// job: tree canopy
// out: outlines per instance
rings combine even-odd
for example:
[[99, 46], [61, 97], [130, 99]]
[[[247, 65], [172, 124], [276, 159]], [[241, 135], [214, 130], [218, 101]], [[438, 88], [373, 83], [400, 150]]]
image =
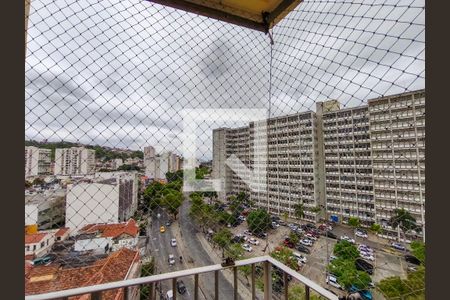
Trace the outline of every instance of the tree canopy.
[[248, 214], [247, 219], [248, 226], [251, 232], [256, 233], [261, 233], [267, 231], [271, 223], [271, 221], [270, 216], [266, 210], [262, 209], [257, 209], [253, 211]]

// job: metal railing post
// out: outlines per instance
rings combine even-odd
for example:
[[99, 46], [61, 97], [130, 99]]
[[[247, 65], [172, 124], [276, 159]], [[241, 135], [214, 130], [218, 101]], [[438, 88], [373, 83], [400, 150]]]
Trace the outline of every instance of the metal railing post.
[[176, 285], [177, 279], [176, 277], [172, 279], [172, 284], [173, 296], [173, 300], [176, 300], [177, 298], [177, 292]]
[[271, 299], [272, 295], [272, 276], [271, 271], [272, 267], [270, 262], [269, 261], [265, 261], [264, 264], [264, 300], [268, 300]]
[[219, 271], [215, 271], [215, 298], [213, 299], [218, 300], [219, 298]]
[[305, 286], [305, 300], [309, 300], [310, 298], [310, 287], [306, 285]]
[[149, 285], [149, 300], [153, 300], [154, 299], [155, 285], [156, 284], [152, 283], [150, 284]]
[[199, 281], [198, 283], [199, 276], [200, 275], [196, 274], [194, 276], [194, 300], [198, 300], [199, 292], [198, 293], [199, 289]]
[[233, 267], [233, 276], [234, 282], [233, 286], [234, 292], [234, 300], [238, 300], [238, 276], [237, 271], [238, 271], [237, 267]]
[[91, 295], [91, 300], [101, 300], [102, 298], [102, 292], [100, 291], [96, 292], [93, 292]]
[[255, 300], [256, 298], [256, 293], [255, 276], [255, 268], [256, 270], [255, 264], [251, 264], [251, 286], [252, 300]]
[[124, 287], [123, 291], [124, 295], [123, 300], [127, 300], [129, 299], [129, 295], [128, 295], [130, 287]]
[[288, 285], [289, 283], [288, 278], [288, 274], [285, 272], [283, 272], [284, 288], [284, 296], [285, 300], [288, 300]]

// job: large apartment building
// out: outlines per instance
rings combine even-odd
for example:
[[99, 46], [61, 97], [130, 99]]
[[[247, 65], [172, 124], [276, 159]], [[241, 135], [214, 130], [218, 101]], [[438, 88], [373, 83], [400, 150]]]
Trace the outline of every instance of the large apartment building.
[[165, 180], [167, 172], [175, 172], [181, 169], [181, 160], [179, 156], [174, 153], [170, 152], [165, 152], [158, 155], [155, 150], [152, 146], [148, 146], [144, 148], [144, 159], [145, 175], [149, 178], [157, 180]]
[[[266, 147], [267, 160], [255, 163], [254, 122], [247, 127], [233, 129], [221, 128], [213, 131], [213, 178], [223, 180], [223, 192], [221, 197], [241, 191], [249, 192], [253, 201], [259, 206], [267, 208], [272, 213], [294, 215], [294, 206], [299, 203], [303, 205], [305, 213], [304, 219], [313, 221], [323, 217], [346, 223], [350, 217], [358, 217], [364, 225], [369, 226], [374, 223], [382, 224], [386, 237], [398, 236], [396, 230], [389, 227], [388, 222], [396, 208], [404, 208], [414, 216], [418, 224], [424, 227], [425, 199], [425, 90], [412, 92], [369, 100], [366, 105], [350, 108], [341, 108], [339, 102], [335, 100], [316, 103], [316, 112], [307, 112], [263, 120], [259, 126], [267, 135], [267, 141], [257, 147]], [[251, 188], [234, 172], [224, 163], [233, 153], [251, 170], [258, 168], [263, 170], [267, 182], [266, 190], [259, 189], [254, 177], [250, 178]]]
[[25, 178], [29, 177], [41, 175], [48, 175], [52, 173], [51, 166], [51, 149], [45, 149], [39, 148], [32, 146], [25, 146]]
[[87, 149], [83, 147], [73, 147], [69, 148], [56, 149], [55, 154], [55, 158], [54, 175], [81, 175], [92, 174], [95, 170], [95, 150], [91, 149]]

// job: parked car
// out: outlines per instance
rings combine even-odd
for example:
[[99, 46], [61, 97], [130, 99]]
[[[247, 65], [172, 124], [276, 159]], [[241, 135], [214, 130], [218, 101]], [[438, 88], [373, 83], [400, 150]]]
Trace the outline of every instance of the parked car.
[[171, 225], [171, 222], [169, 221], [168, 221], [164, 224], [168, 227], [172, 226]]
[[293, 252], [293, 256], [300, 262], [302, 263], [306, 263], [307, 262], [307, 258], [299, 253]]
[[405, 255], [405, 260], [410, 263], [416, 265], [420, 265], [421, 263], [421, 261], [416, 257], [412, 255]]
[[171, 246], [173, 247], [177, 246], [177, 242], [175, 238], [172, 238], [170, 244], [171, 242]]
[[345, 240], [353, 244], [355, 243], [355, 240], [345, 235], [344, 235], [340, 237], [341, 240]]
[[355, 288], [357, 287], [353, 285], [348, 289], [349, 293], [359, 293], [360, 296], [365, 300], [372, 300], [373, 298], [373, 297], [370, 291], [366, 290], [361, 290], [357, 288]]
[[287, 223], [283, 221], [278, 221], [278, 224], [281, 226], [287, 226]]
[[373, 254], [374, 250], [373, 252], [373, 249], [366, 245], [362, 244], [361, 243], [358, 247], [358, 250], [368, 252]]
[[330, 256], [330, 261], [331, 261], [338, 258], [339, 257], [337, 257], [333, 255]]
[[365, 259], [367, 260], [374, 261], [375, 259], [375, 257], [371, 254], [367, 252], [361, 252], [360, 250], [360, 256]]
[[232, 243], [240, 243], [244, 242], [244, 237], [242, 236], [234, 236], [231, 240]]
[[278, 228], [280, 225], [276, 222], [272, 222], [271, 225], [273, 229]]
[[175, 264], [175, 260], [174, 255], [170, 254], [168, 260], [169, 265], [173, 265]]
[[339, 289], [342, 289], [342, 287], [338, 282], [336, 276], [332, 275], [328, 275], [326, 279], [326, 283]]
[[317, 239], [314, 235], [310, 233], [306, 233], [305, 236], [309, 239], [314, 241], [318, 240]]
[[248, 241], [249, 243], [255, 245], [259, 245], [260, 244], [259, 240], [258, 240], [254, 238], [250, 238]]
[[243, 244], [242, 247], [245, 251], [250, 252], [252, 251], [252, 247], [248, 244]]
[[370, 275], [373, 275], [374, 268], [373, 265], [366, 261], [360, 258], [357, 258], [355, 261], [355, 265], [356, 269], [361, 270], [359, 271], [364, 271]]
[[248, 230], [246, 230], [242, 233], [245, 235], [250, 235], [251, 237], [252, 233]]
[[391, 242], [391, 247], [398, 250], [403, 251], [407, 250], [406, 249], [402, 244], [397, 242], [393, 242], [392, 244]]
[[417, 267], [412, 265], [408, 265], [407, 270], [407, 272], [413, 272], [417, 271]]
[[311, 250], [310, 252], [310, 249], [300, 244], [301, 245], [297, 245], [296, 249], [301, 252], [303, 253], [310, 254]]
[[180, 280], [176, 282], [176, 286], [179, 293], [181, 294], [185, 294], [187, 289], [186, 288], [186, 287], [183, 281], [181, 280]]
[[268, 236], [267, 235], [266, 233], [259, 233], [255, 235], [256, 237], [264, 239]]
[[163, 233], [165, 232], [165, 227], [163, 226], [160, 227], [160, 232]]
[[360, 229], [356, 229], [355, 231], [355, 235], [362, 238], [366, 238], [368, 237], [367, 232], [364, 231]]
[[325, 236], [333, 239], [337, 239], [338, 238], [337, 235], [336, 235], [330, 231], [326, 231]]
[[305, 225], [307, 228], [311, 228], [316, 229], [316, 226], [314, 224], [310, 223], [306, 223]]
[[314, 243], [310, 240], [308, 239], [302, 239], [300, 242], [301, 244], [307, 246], [311, 247], [313, 244]]
[[284, 245], [290, 248], [294, 248], [295, 246], [293, 242], [292, 244], [292, 242], [288, 240], [284, 240], [283, 243]]

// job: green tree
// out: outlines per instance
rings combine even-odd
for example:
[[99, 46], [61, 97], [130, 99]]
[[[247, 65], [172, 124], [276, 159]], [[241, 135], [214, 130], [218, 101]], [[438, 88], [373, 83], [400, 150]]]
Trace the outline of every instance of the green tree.
[[337, 258], [330, 263], [327, 268], [329, 271], [337, 277], [339, 283], [347, 289], [354, 285], [359, 289], [366, 289], [371, 281], [370, 276], [366, 272], [357, 270], [355, 266], [355, 262], [354, 259], [341, 258]]
[[[350, 217], [348, 221], [348, 225], [352, 227], [353, 227], [354, 230], [356, 229], [360, 227], [361, 223], [359, 218], [354, 217]], [[356, 241], [356, 235], [355, 230], [354, 233], [354, 238]]]
[[282, 246], [277, 246], [270, 254], [270, 256], [276, 259], [291, 268], [295, 270], [299, 269], [298, 261], [293, 255], [293, 251], [290, 249], [286, 247]]
[[234, 259], [235, 260], [241, 259], [244, 253], [244, 250], [240, 244], [228, 244], [225, 251], [227, 257], [230, 257]]
[[34, 185], [41, 185], [45, 183], [45, 181], [41, 178], [38, 177], [34, 179], [32, 183]]
[[424, 243], [420, 241], [413, 241], [410, 246], [412, 251], [413, 255], [419, 259], [424, 266], [425, 264], [425, 243]]
[[425, 299], [425, 266], [419, 266], [417, 271], [409, 273], [406, 279], [402, 279], [397, 276], [389, 277], [382, 280], [376, 285], [377, 289], [382, 293], [387, 300], [393, 299], [416, 300], [421, 299]]
[[374, 223], [373, 223], [369, 229], [375, 236], [375, 238], [378, 242], [379, 238], [379, 236], [377, 236], [383, 232], [383, 230], [380, 224]]
[[183, 199], [183, 195], [180, 191], [172, 190], [164, 196], [162, 203], [167, 210], [173, 215], [175, 220], [178, 214], [178, 210], [181, 205], [182, 205]]
[[418, 228], [417, 224], [415, 219], [409, 212], [404, 209], [395, 209], [394, 211], [394, 215], [390, 218], [389, 223], [393, 228], [397, 228], [398, 232], [398, 238], [399, 242], [401, 240], [400, 235], [400, 231], [402, 231], [404, 235], [404, 239], [406, 234], [409, 230], [413, 230]]
[[295, 245], [297, 245], [298, 244], [300, 239], [299, 240], [299, 236], [296, 233], [292, 232], [289, 235], [289, 240]]
[[[247, 286], [250, 286], [249, 276], [251, 273], [251, 265], [246, 265], [238, 267], [238, 271], [246, 278], [247, 282]], [[242, 250], [242, 247], [241, 248]]]
[[161, 202], [164, 195], [163, 193], [164, 189], [164, 185], [159, 182], [155, 181], [148, 185], [143, 194], [144, 201], [149, 204], [148, 205], [149, 209], [154, 209], [160, 206], [161, 206]]
[[284, 212], [281, 216], [283, 221], [286, 223], [288, 219], [289, 215], [287, 212]]
[[359, 252], [355, 245], [354, 245], [347, 241], [343, 240], [342, 240], [338, 242], [337, 242], [334, 247], [334, 252], [336, 256], [343, 259], [347, 259], [354, 260], [358, 257], [359, 257]]
[[297, 219], [301, 219], [304, 218], [305, 214], [304, 211], [304, 207], [303, 203], [298, 203], [294, 205], [294, 214]]
[[224, 250], [230, 243], [230, 241], [232, 237], [232, 233], [227, 228], [223, 228], [217, 232], [213, 235], [213, 242], [217, 244], [222, 250], [222, 257], [225, 257]]
[[271, 223], [271, 221], [270, 216], [266, 210], [262, 209], [257, 209], [253, 211], [247, 216], [247, 221], [250, 231], [257, 234], [257, 233], [261, 233], [267, 231]]

